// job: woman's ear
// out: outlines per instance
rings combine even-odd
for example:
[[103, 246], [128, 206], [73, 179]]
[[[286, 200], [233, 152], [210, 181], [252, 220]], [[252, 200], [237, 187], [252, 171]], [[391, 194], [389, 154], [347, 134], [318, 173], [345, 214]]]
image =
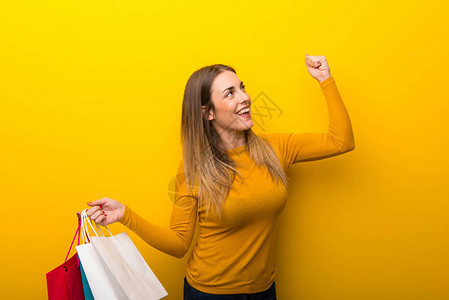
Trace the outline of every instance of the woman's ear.
[[[209, 121], [214, 119], [213, 111], [211, 110], [210, 109], [208, 119]], [[203, 117], [206, 118], [206, 110], [205, 112], [206, 107], [205, 106], [201, 106], [202, 112]]]

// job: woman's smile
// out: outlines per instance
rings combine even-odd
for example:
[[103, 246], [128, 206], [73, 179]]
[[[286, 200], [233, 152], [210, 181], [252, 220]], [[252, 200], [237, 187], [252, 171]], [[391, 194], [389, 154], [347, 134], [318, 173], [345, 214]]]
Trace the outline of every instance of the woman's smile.
[[243, 108], [237, 112], [237, 115], [240, 117], [246, 118], [250, 118], [251, 117], [250, 110], [249, 106], [244, 108]]

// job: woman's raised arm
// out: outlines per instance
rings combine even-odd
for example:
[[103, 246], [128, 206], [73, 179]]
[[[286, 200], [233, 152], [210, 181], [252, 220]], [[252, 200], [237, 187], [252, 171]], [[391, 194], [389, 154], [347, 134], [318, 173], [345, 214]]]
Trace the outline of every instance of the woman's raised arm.
[[329, 123], [328, 132], [282, 133], [258, 134], [270, 141], [277, 146], [284, 160], [285, 168], [287, 168], [291, 165], [300, 162], [318, 160], [338, 155], [353, 150], [355, 146], [352, 128], [349, 116], [337, 88], [334, 78], [331, 76], [319, 83], [326, 100], [328, 109]]
[[292, 134], [288, 135], [286, 141], [287, 157], [291, 164], [306, 161], [316, 160], [335, 156], [352, 150], [356, 147], [350, 118], [336, 85], [334, 78], [331, 76], [319, 83], [327, 103], [329, 124], [328, 128], [328, 132], [322, 133], [315, 133], [311, 132]]

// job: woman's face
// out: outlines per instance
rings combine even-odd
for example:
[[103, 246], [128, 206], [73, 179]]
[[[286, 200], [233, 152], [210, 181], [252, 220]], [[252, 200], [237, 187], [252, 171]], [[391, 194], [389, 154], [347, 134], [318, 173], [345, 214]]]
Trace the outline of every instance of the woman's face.
[[250, 110], [251, 100], [250, 96], [246, 93], [244, 85], [233, 71], [225, 71], [216, 76], [212, 84], [211, 93], [212, 101], [215, 107], [215, 114], [211, 109], [208, 119], [212, 121], [218, 133], [228, 132], [232, 135], [241, 131], [250, 129], [253, 125], [253, 121], [251, 118]]

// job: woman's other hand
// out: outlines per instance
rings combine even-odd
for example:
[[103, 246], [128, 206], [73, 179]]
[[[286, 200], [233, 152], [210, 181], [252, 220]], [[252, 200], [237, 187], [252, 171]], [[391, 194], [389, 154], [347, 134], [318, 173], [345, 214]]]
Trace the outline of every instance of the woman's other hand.
[[115, 200], [108, 198], [104, 198], [87, 203], [91, 208], [86, 211], [87, 216], [88, 216], [96, 223], [103, 226], [119, 221], [120, 221], [124, 214], [125, 206], [121, 203]]
[[320, 83], [326, 79], [331, 76], [329, 67], [326, 58], [323, 56], [310, 56], [307, 54], [305, 54], [305, 63], [308, 71], [311, 76], [315, 79], [317, 79]]

